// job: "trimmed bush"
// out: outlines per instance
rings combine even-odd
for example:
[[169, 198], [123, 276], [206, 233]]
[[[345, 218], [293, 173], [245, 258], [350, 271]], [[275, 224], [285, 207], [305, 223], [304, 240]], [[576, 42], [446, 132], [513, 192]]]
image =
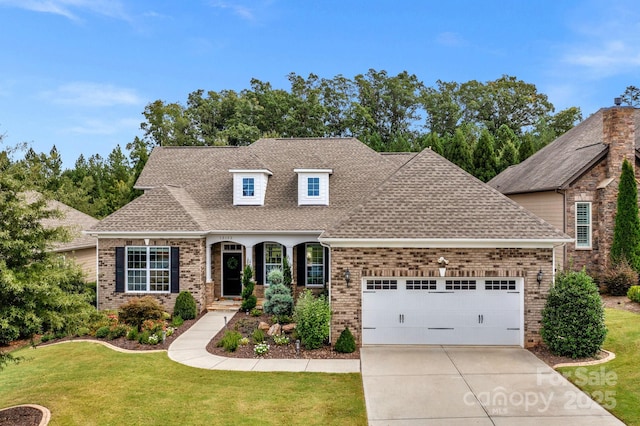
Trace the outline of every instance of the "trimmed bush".
[[257, 297], [253, 293], [255, 285], [253, 278], [253, 270], [250, 265], [246, 265], [243, 271], [242, 276], [242, 284], [243, 286], [241, 294], [242, 299], [241, 310], [247, 312], [245, 311], [250, 311], [256, 306], [257, 302]]
[[182, 317], [183, 320], [195, 319], [197, 315], [197, 305], [195, 300], [193, 296], [190, 292], [186, 291], [182, 291], [178, 296], [175, 303], [173, 315]]
[[283, 283], [287, 288], [292, 289], [292, 269], [289, 260], [287, 256], [286, 256], [284, 257], [283, 258], [283, 271], [282, 269], [283, 277]]
[[226, 331], [222, 339], [218, 342], [217, 346], [222, 348], [227, 352], [235, 352], [239, 345], [243, 335], [236, 331], [232, 331], [228, 330], [230, 331]]
[[163, 318], [163, 311], [162, 307], [156, 299], [150, 296], [146, 296], [141, 298], [134, 298], [119, 307], [119, 320], [140, 330], [142, 323], [146, 320], [159, 320]]
[[331, 309], [324, 296], [316, 297], [312, 294], [310, 290], [306, 290], [299, 296], [294, 313], [294, 320], [296, 324], [296, 332], [302, 343], [308, 349], [316, 349], [322, 346], [329, 336], [330, 328]]
[[640, 286], [636, 285], [630, 287], [627, 293], [627, 297], [632, 301], [638, 303], [640, 303]]
[[546, 305], [542, 312], [542, 324], [541, 335], [544, 342], [553, 354], [575, 358], [591, 357], [597, 354], [606, 336], [607, 331], [604, 320], [604, 308], [597, 287], [590, 276], [583, 271], [579, 272], [572, 271], [559, 274], [547, 298]]
[[179, 315], [175, 316], [174, 316], [171, 323], [173, 327], [180, 327], [184, 322], [183, 318]]
[[128, 327], [127, 326], [122, 324], [118, 324], [110, 329], [108, 336], [110, 340], [126, 336], [126, 335], [128, 331]]
[[355, 339], [353, 335], [347, 326], [341, 333], [335, 345], [335, 351], [343, 353], [352, 353], [355, 351], [356, 347]]
[[103, 339], [108, 337], [109, 336], [110, 328], [107, 326], [103, 326], [99, 328], [98, 328], [95, 334], [95, 337]]
[[[622, 262], [627, 262], [636, 272], [640, 272], [640, 220], [638, 208], [638, 199], [636, 179], [632, 164], [626, 158], [623, 162], [618, 188], [617, 204], [613, 239], [610, 251], [610, 260], [616, 266]], [[627, 294], [625, 290], [621, 295]]]
[[604, 272], [601, 279], [610, 295], [617, 296], [622, 296], [626, 295], [630, 287], [638, 284], [638, 274], [627, 261], [623, 260], [618, 264], [609, 268]]
[[138, 330], [135, 328], [130, 328], [126, 336], [127, 340], [136, 341], [138, 338]]
[[[264, 313], [282, 316], [292, 315], [293, 305], [294, 304], [290, 289], [285, 286], [281, 283], [277, 284], [271, 284], [265, 293], [265, 301], [263, 307]], [[273, 272], [280, 272], [278, 271], [273, 271], [269, 275], [271, 276]]]

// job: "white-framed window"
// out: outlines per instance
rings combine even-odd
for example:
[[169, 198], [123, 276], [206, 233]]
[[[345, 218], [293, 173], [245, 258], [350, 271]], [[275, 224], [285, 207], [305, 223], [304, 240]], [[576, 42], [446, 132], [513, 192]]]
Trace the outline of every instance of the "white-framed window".
[[325, 271], [324, 262], [325, 262], [324, 255], [324, 248], [319, 244], [311, 243], [305, 245], [306, 273], [306, 286], [322, 286], [325, 284], [324, 269]]
[[126, 292], [153, 292], [157, 293], [170, 291], [170, 247], [140, 247], [132, 246], [126, 248]]
[[255, 191], [255, 179], [252, 177], [246, 177], [242, 178], [242, 196], [245, 197], [254, 197]]
[[590, 249], [592, 245], [592, 217], [591, 202], [576, 202], [575, 207], [575, 223], [576, 249]]
[[271, 283], [268, 278], [269, 272], [275, 269], [279, 269], [282, 270], [283, 254], [283, 248], [281, 244], [275, 243], [264, 243], [264, 262], [265, 284], [270, 285]]
[[308, 197], [319, 197], [320, 195], [320, 178], [318, 177], [310, 177], [308, 178], [307, 187], [307, 193]]

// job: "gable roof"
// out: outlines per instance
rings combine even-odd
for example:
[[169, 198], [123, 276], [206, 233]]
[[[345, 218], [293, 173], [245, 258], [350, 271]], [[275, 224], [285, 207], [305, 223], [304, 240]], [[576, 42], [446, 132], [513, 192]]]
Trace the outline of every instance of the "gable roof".
[[[135, 186], [146, 190], [145, 194], [103, 220], [91, 231], [108, 232], [249, 231], [321, 231], [347, 212], [411, 157], [402, 155], [392, 161], [354, 138], [307, 138], [303, 139], [261, 139], [248, 146], [236, 147], [155, 147]], [[228, 170], [260, 168], [272, 172], [268, 179], [264, 206], [233, 206], [233, 175]], [[328, 206], [298, 206], [297, 193], [298, 177], [294, 170], [300, 168], [332, 169], [334, 173], [330, 177], [330, 202]], [[180, 199], [176, 187], [182, 190]]]
[[[511, 194], [546, 191], [566, 188], [581, 175], [607, 155], [608, 147], [603, 142], [603, 108], [524, 161], [507, 169], [487, 183], [504, 194]], [[636, 109], [634, 113], [635, 123], [635, 139], [636, 156], [640, 147], [640, 110]]]
[[383, 183], [359, 206], [344, 219], [328, 229], [321, 235], [321, 239], [328, 241], [336, 239], [371, 239], [386, 240], [391, 239], [450, 240], [498, 240], [521, 241], [546, 240], [567, 241], [571, 239], [546, 222], [530, 213], [497, 191], [483, 183], [429, 149], [425, 149]]

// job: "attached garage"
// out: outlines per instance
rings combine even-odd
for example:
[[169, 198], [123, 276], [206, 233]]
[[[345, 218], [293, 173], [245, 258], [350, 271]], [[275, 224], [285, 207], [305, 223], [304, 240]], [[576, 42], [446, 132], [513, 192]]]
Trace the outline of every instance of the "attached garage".
[[459, 345], [523, 345], [524, 318], [523, 314], [524, 296], [522, 278], [383, 278], [366, 278], [362, 279], [362, 344], [436, 344]]

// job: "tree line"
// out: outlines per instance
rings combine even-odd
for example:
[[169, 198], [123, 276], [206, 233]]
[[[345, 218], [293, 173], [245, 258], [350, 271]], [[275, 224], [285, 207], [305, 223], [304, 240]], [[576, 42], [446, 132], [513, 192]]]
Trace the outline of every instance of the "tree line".
[[312, 74], [305, 78], [294, 73], [288, 75], [289, 89], [276, 89], [268, 82], [252, 79], [249, 88], [239, 91], [230, 90], [212, 91], [197, 90], [189, 94], [185, 104], [157, 100], [148, 104], [143, 111], [142, 134], [126, 145], [125, 152], [119, 145], [105, 158], [97, 154], [79, 157], [72, 168], [63, 170], [61, 158], [55, 146], [47, 153], [38, 153], [25, 146], [23, 158], [14, 161], [30, 186], [94, 217], [103, 218], [139, 195], [133, 186], [154, 146], [192, 146], [247, 145], [262, 137], [355, 137], [377, 151], [417, 151], [430, 148], [483, 181], [487, 181], [511, 165], [519, 163], [582, 120], [580, 108], [572, 107], [557, 112], [545, 94], [540, 93], [534, 85], [506, 75], [492, 81], [482, 82], [474, 80], [463, 83], [439, 81], [430, 88], [414, 75], [404, 71], [396, 75], [371, 69], [350, 79], [340, 75], [328, 79]]

